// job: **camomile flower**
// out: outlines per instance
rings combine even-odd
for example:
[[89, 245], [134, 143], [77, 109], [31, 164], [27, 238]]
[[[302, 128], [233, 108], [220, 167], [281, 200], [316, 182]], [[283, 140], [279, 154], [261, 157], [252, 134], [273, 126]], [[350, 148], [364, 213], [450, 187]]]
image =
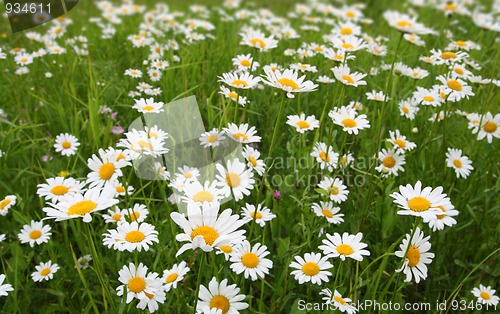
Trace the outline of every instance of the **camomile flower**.
[[266, 274], [269, 274], [269, 269], [273, 267], [273, 262], [265, 257], [270, 254], [266, 246], [259, 243], [255, 243], [253, 248], [248, 240], [245, 240], [234, 248], [234, 251], [230, 258], [231, 263], [230, 268], [237, 274], [244, 273], [245, 280], [249, 278], [253, 281], [255, 281], [259, 278], [264, 278]]
[[474, 74], [465, 67], [465, 64], [452, 64], [454, 65], [450, 65], [450, 69], [456, 76], [461, 78], [468, 79]]
[[266, 37], [261, 31], [249, 28], [239, 33], [242, 37], [242, 42], [241, 40], [240, 45], [245, 45], [259, 49], [261, 51], [267, 51], [276, 47], [278, 42], [273, 36]]
[[229, 123], [227, 128], [223, 128], [224, 132], [229, 135], [232, 139], [241, 143], [247, 144], [261, 141], [261, 137], [255, 135], [257, 132], [254, 126], [249, 128], [249, 124], [245, 123], [246, 124], [237, 125], [233, 123]]
[[238, 74], [229, 72], [227, 73], [223, 73], [222, 76], [218, 76], [220, 82], [222, 82], [232, 87], [242, 89], [249, 89], [254, 87], [260, 82], [260, 77], [258, 76], [255, 77], [247, 72], [243, 72]]
[[33, 63], [33, 56], [30, 54], [22, 53], [24, 54], [19, 54], [15, 56], [14, 61], [15, 61], [17, 65], [24, 66]]
[[349, 152], [341, 156], [339, 156], [338, 164], [340, 168], [344, 169], [346, 168], [354, 162], [355, 160], [352, 154], [352, 153]]
[[319, 246], [319, 247], [327, 257], [331, 257], [335, 258], [339, 256], [342, 261], [345, 261], [347, 257], [351, 258], [357, 261], [363, 261], [363, 256], [370, 256], [370, 252], [364, 249], [369, 246], [361, 241], [362, 237], [362, 233], [358, 233], [355, 235], [350, 235], [346, 232], [341, 235], [338, 233], [334, 233], [333, 236], [327, 233], [326, 234], [327, 239], [323, 239], [322, 242], [324, 245]]
[[[77, 263], [79, 268], [82, 269], [86, 269], [88, 268], [91, 261], [92, 261], [92, 256], [89, 254], [87, 254], [77, 259]], [[75, 264], [75, 268], [77, 267]]]
[[322, 53], [324, 57], [330, 60], [343, 63], [345, 61], [353, 60], [357, 58], [354, 54], [350, 54], [344, 50], [340, 49], [326, 48]]
[[124, 74], [125, 75], [129, 76], [133, 78], [138, 78], [142, 77], [142, 73], [143, 74], [141, 70], [129, 68], [129, 69], [126, 70]]
[[148, 267], [141, 263], [136, 267], [133, 263], [129, 263], [129, 266], [125, 265], [120, 269], [118, 280], [123, 284], [116, 288], [117, 295], [121, 296], [126, 292], [126, 304], [130, 303], [135, 298], [141, 300], [150, 298], [147, 296], [157, 294], [161, 288], [161, 282], [159, 286], [158, 274], [154, 272], [148, 273]]
[[472, 165], [472, 161], [466, 156], [462, 154], [462, 150], [458, 149], [449, 148], [446, 154], [447, 160], [446, 158], [447, 167], [454, 168], [457, 178], [463, 177], [464, 179], [468, 177], [470, 173], [474, 168]]
[[37, 266], [35, 267], [36, 271], [31, 274], [31, 276], [34, 282], [40, 282], [44, 280], [48, 281], [49, 280], [53, 278], [54, 274], [55, 273], [60, 269], [59, 265], [55, 263], [53, 265], [51, 260], [50, 260], [46, 263], [41, 263]]
[[0, 215], [5, 216], [8, 212], [9, 209], [16, 204], [17, 197], [14, 195], [7, 195], [4, 199], [0, 201]]
[[482, 304], [491, 305], [492, 307], [496, 307], [498, 305], [500, 298], [494, 294], [497, 291], [490, 286], [487, 287], [480, 284], [479, 287], [475, 287], [471, 292], [477, 299], [478, 297], [478, 302]]
[[226, 167], [220, 164], [216, 164], [217, 172], [216, 178], [218, 181], [218, 185], [221, 189], [221, 193], [226, 197], [233, 195], [236, 201], [243, 199], [246, 196], [250, 195], [250, 190], [253, 189], [255, 181], [253, 178], [253, 173], [250, 169], [246, 169], [246, 165], [237, 159], [232, 160], [227, 160]]
[[[147, 72], [151, 81], [155, 82], [159, 81], [162, 77], [162, 73], [158, 68], [152, 67], [154, 68], [150, 68]], [[146, 112], [152, 113], [154, 113], [152, 111], [148, 111]], [[142, 112], [144, 112], [147, 110], [141, 109], [143, 110]], [[162, 112], [160, 111], [156, 112], [154, 112], [155, 113]], [[141, 112], [140, 109], [139, 108], [139, 112]]]
[[331, 31], [330, 30], [330, 34], [335, 35], [345, 36], [354, 35], [360, 35], [361, 33], [361, 27], [357, 24], [354, 23], [350, 21], [340, 21], [339, 23], [335, 24]]
[[305, 253], [303, 258], [300, 256], [295, 256], [295, 261], [292, 262], [289, 267], [295, 269], [291, 273], [300, 284], [307, 282], [311, 282], [312, 284], [316, 284], [321, 285], [322, 282], [329, 282], [329, 278], [332, 274], [327, 270], [333, 268], [333, 265], [328, 261], [329, 257], [325, 256], [321, 257], [321, 253]]
[[44, 226], [42, 222], [38, 222], [31, 220], [30, 225], [24, 225], [19, 234], [18, 235], [19, 240], [23, 243], [29, 243], [32, 248], [35, 244], [39, 245], [43, 243], [47, 243], [49, 241], [51, 234], [51, 228], [48, 224]]
[[366, 81], [362, 80], [367, 75], [357, 72], [353, 72], [352, 74], [350, 69], [347, 65], [343, 64], [345, 65], [339, 65], [341, 66], [331, 68], [332, 72], [333, 72], [336, 79], [345, 85], [357, 87], [363, 85], [367, 85]]
[[381, 164], [375, 168], [378, 172], [382, 173], [382, 177], [388, 177], [391, 175], [398, 176], [398, 171], [405, 172], [403, 167], [406, 163], [404, 155], [398, 150], [391, 149], [387, 150], [383, 149], [378, 153], [378, 157], [381, 163]]
[[304, 113], [301, 113], [300, 116], [296, 115], [290, 115], [287, 117], [288, 119], [286, 123], [291, 126], [296, 128], [296, 131], [302, 134], [306, 132], [307, 131], [312, 130], [315, 128], [319, 128], [319, 122], [315, 117], [314, 115], [306, 117]]
[[334, 124], [338, 125], [343, 127], [343, 131], [347, 132], [349, 134], [353, 134], [357, 135], [359, 132], [359, 130], [370, 128], [370, 124], [365, 114], [358, 115], [357, 110], [350, 108], [345, 107], [341, 107], [339, 111], [335, 111], [333, 110], [328, 113], [329, 117], [333, 120]]
[[343, 183], [341, 179], [337, 178], [334, 179], [329, 177], [325, 177], [318, 185], [319, 188], [324, 190], [331, 200], [339, 204], [347, 200], [347, 197], [349, 193], [346, 186]]
[[403, 266], [395, 272], [402, 272], [406, 275], [405, 282], [410, 282], [413, 278], [417, 284], [421, 279], [424, 280], [427, 278], [427, 264], [430, 264], [435, 255], [432, 253], [428, 252], [431, 247], [431, 243], [429, 242], [430, 236], [424, 237], [424, 233], [417, 227], [412, 237], [413, 230], [409, 235], [408, 233], [400, 246], [399, 245], [400, 250], [395, 252], [395, 255], [400, 258], [404, 258]]
[[436, 214], [436, 217], [427, 217], [423, 219], [424, 223], [428, 223], [429, 227], [434, 231], [439, 230], [443, 230], [446, 225], [450, 227], [456, 224], [457, 222], [453, 217], [458, 215], [459, 211], [454, 209], [454, 206], [450, 203], [446, 206], [437, 206], [441, 210], [441, 214]]
[[405, 117], [411, 120], [414, 120], [415, 118], [415, 114], [421, 109], [417, 106], [413, 106], [408, 100], [403, 100], [399, 102], [398, 106], [400, 111], [400, 115]]
[[107, 186], [102, 189], [98, 188], [90, 188], [84, 193], [78, 193], [74, 195], [68, 195], [62, 200], [56, 204], [52, 203], [47, 204], [51, 207], [44, 207], [43, 210], [48, 217], [44, 219], [54, 219], [58, 221], [66, 220], [74, 218], [83, 218], [83, 222], [89, 222], [92, 220], [91, 213], [104, 210], [118, 203], [119, 201], [113, 198], [115, 193], [114, 188], [110, 186]]
[[309, 64], [299, 63], [293, 63], [295, 64], [290, 64], [290, 69], [294, 70], [295, 71], [299, 71], [303, 73], [306, 72], [310, 72], [314, 73], [318, 72], [317, 67]]
[[243, 157], [247, 160], [247, 166], [251, 169], [256, 171], [258, 175], [262, 175], [264, 173], [265, 169], [265, 164], [263, 160], [259, 159], [260, 157], [260, 152], [252, 147], [250, 146], [245, 146], [242, 153]]
[[226, 138], [225, 136], [225, 132], [223, 131], [219, 132], [217, 128], [215, 128], [210, 131], [206, 132], [203, 133], [199, 138], [201, 145], [205, 148], [213, 147], [213, 148], [217, 147], [224, 142]]
[[252, 55], [250, 54], [245, 55], [241, 54], [232, 59], [233, 63], [233, 67], [234, 65], [238, 70], [243, 71], [254, 71], [259, 67], [259, 63], [257, 61], [253, 60]]
[[276, 217], [276, 215], [272, 213], [270, 209], [260, 204], [257, 205], [257, 209], [254, 205], [246, 203], [246, 205], [242, 208], [241, 212], [242, 220], [246, 223], [251, 223], [253, 220], [262, 227], [264, 227], [266, 222], [270, 221]]
[[438, 89], [436, 88], [427, 89], [419, 86], [417, 86], [417, 90], [413, 92], [413, 97], [419, 104], [426, 105], [430, 105], [434, 107], [436, 107], [441, 106], [444, 101], [444, 100], [441, 96]]
[[464, 98], [468, 98], [475, 95], [472, 91], [472, 87], [466, 84], [466, 82], [459, 78], [455, 75], [447, 76], [447, 77], [441, 75], [436, 78], [444, 85], [440, 85], [440, 87], [443, 91], [446, 96], [447, 94], [446, 100], [455, 102], [459, 101]]
[[4, 296], [8, 296], [8, 292], [14, 291], [14, 290], [11, 284], [4, 284], [6, 277], [4, 274], [0, 274], [0, 297]]
[[164, 111], [163, 107], [164, 103], [162, 102], [155, 102], [154, 98], [144, 99], [145, 98], [141, 98], [139, 99], [134, 99], [135, 103], [133, 107], [132, 108], [137, 110], [138, 112], [143, 113], [159, 113]]
[[190, 167], [185, 165], [182, 167], [178, 167], [178, 173], [175, 174], [177, 179], [178, 178], [179, 178], [186, 181], [195, 181], [199, 175], [200, 173], [198, 169], [194, 167]]
[[463, 50], [467, 51], [471, 50], [476, 49], [480, 50], [481, 47], [477, 44], [472, 41], [468, 40], [457, 40], [449, 43], [445, 50], [448, 51]]
[[164, 285], [163, 286], [166, 292], [171, 291], [169, 290], [173, 288], [175, 289], [177, 288], [177, 284], [183, 280], [185, 275], [190, 271], [190, 269], [187, 265], [185, 261], [183, 261], [178, 264], [174, 264], [171, 269], [168, 269], [164, 270], [163, 275], [161, 279], [162, 280]]
[[321, 75], [315, 80], [319, 83], [328, 84], [336, 82], [334, 81], [336, 80], [328, 76], [324, 75]]
[[435, 65], [439, 65], [443, 64], [450, 65], [455, 63], [459, 63], [466, 60], [469, 56], [468, 53], [461, 51], [457, 52], [445, 51], [444, 52], [439, 49], [438, 50], [432, 49], [431, 52], [433, 60]]
[[108, 209], [108, 213], [102, 215], [106, 223], [117, 223], [121, 222], [126, 221], [121, 209], [116, 206], [115, 207], [114, 209]]
[[429, 72], [419, 67], [415, 67], [417, 68], [410, 69], [407, 73], [404, 74], [412, 78], [417, 79], [422, 79], [428, 76], [429, 74]]
[[217, 182], [216, 180], [212, 182], [206, 181], [203, 185], [197, 181], [187, 182], [183, 179], [182, 184], [183, 185], [178, 187], [182, 188], [182, 192], [184, 192], [184, 196], [182, 196], [182, 201], [188, 204], [188, 206], [200, 206], [206, 203], [214, 206], [219, 204], [219, 201], [223, 199], [223, 194], [221, 190], [217, 187]]
[[417, 16], [409, 16], [408, 14], [404, 14], [396, 11], [385, 11], [383, 16], [391, 27], [393, 27], [400, 31], [404, 33], [427, 34], [433, 33], [433, 30], [428, 28], [424, 25], [416, 21]]
[[225, 98], [231, 99], [231, 100], [236, 102], [240, 105], [244, 107], [246, 105], [247, 101], [247, 97], [239, 95], [239, 94], [231, 90], [224, 86], [220, 86], [220, 89], [219, 94], [221, 94], [225, 96]]
[[331, 42], [334, 47], [334, 48], [348, 52], [352, 53], [353, 52], [366, 48], [367, 45], [363, 38], [356, 36], [352, 35], [348, 36], [342, 36], [342, 37], [327, 35], [326, 37], [325, 35], [325, 40]]
[[77, 149], [80, 144], [77, 138], [74, 136], [67, 133], [62, 133], [57, 136], [56, 137], [54, 147], [56, 152], [57, 152], [64, 156], [70, 156], [76, 154]]
[[157, 279], [153, 281], [153, 285], [157, 291], [153, 294], [147, 293], [145, 293], [147, 297], [139, 300], [137, 307], [138, 309], [145, 310], [146, 306], [148, 309], [149, 313], [153, 313], [157, 311], [159, 307], [158, 303], [162, 304], [166, 301], [166, 296], [165, 292], [161, 288], [161, 280]]
[[332, 146], [328, 146], [322, 142], [317, 142], [313, 150], [310, 154], [310, 156], [314, 157], [319, 164], [321, 169], [326, 169], [330, 172], [337, 168], [337, 162], [339, 154], [334, 152]]
[[122, 159], [118, 160], [114, 155], [102, 149], [98, 149], [99, 157], [94, 153], [91, 158], [88, 159], [87, 164], [91, 171], [87, 176], [87, 182], [90, 188], [96, 187], [100, 188], [101, 187], [109, 184], [114, 186], [114, 183], [124, 174], [120, 169], [130, 164], [126, 160]]
[[228, 285], [228, 280], [224, 279], [219, 283], [214, 276], [209, 283], [208, 290], [204, 285], [200, 285], [199, 290], [197, 308], [197, 312], [212, 313], [211, 311], [215, 310], [220, 311], [225, 314], [236, 314], [240, 313], [239, 311], [247, 309], [250, 306], [246, 303], [242, 301], [247, 297], [243, 294], [239, 294], [240, 290], [236, 285], [237, 284]]
[[405, 33], [403, 36], [405, 40], [406, 40], [409, 42], [418, 46], [425, 46], [425, 42], [417, 35], [412, 33]]
[[298, 72], [290, 69], [285, 69], [282, 73], [279, 69], [274, 71], [270, 68], [266, 66], [265, 68], [264, 66], [265, 78], [261, 80], [266, 84], [273, 87], [280, 89], [286, 92], [288, 98], [294, 98], [293, 93], [304, 92], [311, 92], [317, 89], [318, 85], [309, 80], [305, 80], [305, 76], [298, 77]]
[[322, 297], [322, 298], [325, 304], [332, 305], [337, 309], [340, 310], [342, 313], [345, 312], [348, 314], [353, 314], [357, 312], [357, 310], [355, 306], [351, 304], [349, 304], [353, 301], [349, 298], [344, 298], [336, 289], [332, 294], [332, 291], [328, 288], [321, 290], [320, 295], [324, 295], [326, 297]]
[[341, 207], [334, 207], [333, 203], [328, 201], [326, 202], [320, 201], [320, 203], [313, 203], [312, 205], [312, 209], [317, 216], [320, 217], [325, 217], [326, 220], [330, 223], [335, 224], [339, 224], [345, 221], [343, 218], [344, 214], [339, 213], [341, 209], [339, 208]]
[[390, 138], [386, 140], [395, 146], [393, 148], [397, 150], [402, 153], [406, 151], [410, 151], [416, 148], [416, 144], [406, 139], [406, 136], [402, 135], [399, 130], [396, 129], [395, 131], [389, 131], [390, 137]]
[[123, 209], [121, 213], [127, 221], [140, 223], [144, 221], [147, 217], [149, 213], [149, 211], [145, 205], [136, 203], [137, 204], [134, 204], [133, 208]]
[[115, 198], [116, 198], [120, 196], [131, 195], [133, 192], [134, 191], [134, 187], [133, 186], [121, 184], [120, 182], [116, 181], [115, 181], [113, 185], [115, 189], [116, 193], [115, 194]]
[[44, 197], [48, 201], [52, 201], [57, 202], [63, 200], [66, 195], [73, 195], [81, 192], [84, 188], [84, 183], [76, 180], [72, 178], [56, 177], [54, 178], [48, 178], [45, 183], [36, 185], [38, 188], [37, 193], [39, 197]]
[[0, 243], [4, 241], [6, 239], [6, 235], [4, 234], [0, 234]]
[[442, 193], [444, 188], [440, 186], [434, 189], [431, 187], [426, 187], [422, 190], [422, 183], [418, 180], [413, 188], [409, 183], [405, 186], [401, 185], [399, 188], [399, 192], [395, 192], [389, 195], [394, 199], [394, 202], [402, 209], [397, 212], [400, 215], [408, 215], [421, 217], [425, 219], [431, 219], [436, 217], [436, 215], [441, 213], [439, 206], [448, 206], [451, 202], [445, 193]]
[[489, 144], [492, 142], [493, 138], [500, 138], [500, 113], [493, 116], [489, 111], [484, 115], [483, 115], [480, 123], [481, 125], [473, 129], [472, 133], [474, 134], [478, 133], [477, 139], [480, 140], [486, 138]]
[[187, 217], [174, 211], [170, 216], [175, 223], [183, 229], [183, 233], [177, 235], [176, 240], [180, 242], [188, 242], [179, 249], [176, 255], [177, 256], [190, 249], [194, 250], [199, 247], [206, 252], [210, 252], [215, 248], [219, 248], [222, 246], [229, 245], [234, 241], [243, 241], [246, 230], [238, 230], [245, 222], [240, 219], [238, 215], [231, 215], [232, 211], [229, 207], [219, 215], [220, 205], [203, 204], [201, 207], [187, 207]]
[[131, 131], [124, 133], [125, 137], [120, 140], [117, 146], [125, 148], [129, 150], [130, 159], [134, 160], [138, 158], [143, 155], [155, 157], [168, 153], [169, 149], [165, 147], [164, 137], [150, 136], [148, 130], [140, 130], [132, 129]]
[[367, 99], [368, 100], [372, 100], [380, 102], [384, 102], [390, 100], [390, 98], [385, 95], [384, 94], [382, 91], [377, 92], [376, 90], [372, 90], [371, 92], [366, 93]]
[[147, 223], [142, 223], [139, 225], [136, 221], [129, 223], [125, 221], [118, 224], [116, 229], [112, 229], [103, 235], [103, 244], [109, 248], [112, 248], [116, 250], [122, 251], [126, 250], [130, 252], [136, 250], [140, 252], [143, 250], [148, 251], [153, 242], [158, 243], [158, 231], [155, 230], [154, 226]]

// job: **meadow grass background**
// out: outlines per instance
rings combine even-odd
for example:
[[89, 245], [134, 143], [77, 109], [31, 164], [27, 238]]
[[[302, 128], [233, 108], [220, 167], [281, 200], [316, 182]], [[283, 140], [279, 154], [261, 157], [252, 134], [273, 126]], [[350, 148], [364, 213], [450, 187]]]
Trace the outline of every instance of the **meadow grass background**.
[[[427, 36], [427, 47], [416, 47], [403, 40], [397, 59], [412, 67], [419, 65], [432, 73], [419, 82], [406, 77], [395, 77], [391, 91], [392, 101], [383, 105], [365, 100], [365, 92], [384, 89], [389, 71], [367, 77], [368, 87], [346, 88], [340, 98], [341, 83], [320, 86], [318, 91], [287, 99], [283, 115], [304, 113], [320, 118], [325, 102], [329, 109], [356, 99], [363, 103], [372, 127], [356, 136], [346, 135], [327, 118], [321, 127], [321, 141], [331, 144], [337, 152], [344, 141], [357, 158], [368, 158], [379, 150], [378, 139], [388, 137], [388, 130], [398, 129], [417, 144], [417, 149], [406, 157], [405, 172], [386, 180], [372, 175], [370, 163], [357, 171], [349, 170], [362, 184], [348, 183], [350, 199], [341, 206], [345, 222], [335, 227], [311, 213], [310, 204], [319, 198], [313, 187], [303, 183], [279, 186], [271, 184], [273, 175], [293, 175], [293, 165], [272, 169], [260, 198], [278, 216], [272, 223], [254, 230], [253, 239], [268, 245], [274, 265], [265, 283], [247, 281], [231, 272], [220, 254], [212, 258], [203, 273], [202, 282], [205, 286], [214, 275], [238, 284], [250, 304], [249, 312], [286, 313], [292, 311], [298, 298], [319, 302], [319, 286], [299, 285], [290, 274], [288, 267], [294, 256], [317, 251], [322, 239], [317, 236], [322, 227], [327, 232], [361, 232], [372, 255], [360, 263], [345, 262], [335, 282], [339, 291], [354, 300], [372, 299], [381, 302], [434, 302], [438, 300], [475, 299], [469, 291], [480, 283], [498, 285], [500, 274], [499, 252], [483, 260], [498, 248], [500, 229], [499, 177], [500, 172], [499, 139], [478, 142], [467, 128], [466, 119], [453, 115], [446, 122], [446, 147], [441, 146], [445, 125], [427, 121], [433, 112], [433, 108], [423, 108], [413, 122], [398, 115], [397, 101], [408, 97], [417, 85], [430, 87], [444, 70], [418, 62], [418, 57], [433, 48], [444, 48], [448, 41], [442, 36]], [[0, 300], [1, 313], [93, 313], [91, 298], [102, 312], [139, 312], [133, 304], [124, 306], [114, 292], [118, 284], [118, 270], [130, 261], [142, 262], [158, 273], [185, 259], [191, 270], [183, 284], [168, 293], [166, 302], [159, 310], [183, 313], [194, 303], [200, 251], [190, 251], [174, 259], [179, 244], [174, 240], [178, 229], [168, 215], [177, 208], [166, 201], [169, 193], [164, 182], [138, 180], [130, 167], [125, 176], [136, 191], [127, 203], [143, 202], [151, 212], [148, 220], [159, 232], [160, 243], [147, 252], [135, 254], [109, 250], [102, 245], [102, 234], [107, 228], [102, 219], [95, 217], [90, 227], [94, 236], [91, 240], [84, 233], [87, 226], [81, 221], [49, 222], [54, 231], [50, 243], [32, 248], [18, 243], [17, 234], [24, 224], [44, 218], [43, 201], [36, 195], [36, 185], [64, 170], [75, 178], [84, 178], [88, 171], [86, 160], [99, 149], [115, 145], [121, 136], [110, 134], [111, 126], [119, 124], [125, 128], [140, 115], [131, 108], [133, 101], [127, 94], [138, 82], [122, 74], [128, 68], [141, 68], [149, 50], [133, 48], [126, 37], [137, 32], [142, 16], [125, 17], [113, 39], [100, 39], [101, 30], [87, 19], [100, 14], [92, 1], [83, 1], [68, 16], [74, 21], [64, 39], [82, 34], [89, 38], [90, 57], [75, 56], [73, 52], [36, 59], [28, 75], [16, 76], [13, 58], [0, 61], [0, 106], [9, 116], [0, 122], [0, 149], [7, 154], [0, 160], [0, 196], [15, 194], [19, 202], [8, 215], [0, 218], [0, 230], [8, 236], [0, 245], [1, 268], [16, 290]], [[222, 113], [217, 76], [232, 69], [232, 58], [241, 53], [252, 53], [252, 48], [239, 45], [242, 21], [223, 22], [212, 12], [215, 39], [182, 46], [178, 52], [181, 61], [165, 71], [162, 80], [154, 85], [162, 88], [162, 95], [154, 99], [166, 102], [176, 98], [195, 94], [208, 130], [219, 125]], [[412, 229], [413, 218], [398, 216], [390, 195], [400, 185], [413, 184], [419, 179], [426, 186], [442, 186], [460, 213], [457, 226], [433, 233], [424, 225], [425, 235], [431, 235], [432, 251], [437, 255], [430, 266], [427, 280], [419, 284], [403, 283], [404, 275], [394, 273], [401, 263], [397, 257], [387, 255], [372, 263], [377, 258], [398, 248], [401, 238]], [[470, 52], [472, 58], [481, 64], [483, 77], [498, 78], [498, 47], [495, 43], [496, 33], [480, 29], [467, 17], [457, 16], [448, 19], [434, 9], [419, 9], [421, 22], [437, 30], [449, 28], [460, 37], [478, 42], [483, 50]], [[392, 61], [399, 34], [382, 19], [382, 12], [387, 8], [405, 10], [399, 1], [366, 1], [365, 13], [375, 24], [362, 27], [368, 34], [389, 36], [387, 57], [375, 57], [361, 50], [350, 68], [366, 73], [372, 68]], [[243, 121], [255, 126], [263, 140], [258, 150], [267, 155], [282, 95], [267, 87], [264, 91], [255, 90], [247, 92], [250, 103]], [[314, 131], [300, 136], [283, 121], [279, 122], [278, 140], [273, 156], [308, 157], [314, 142]], [[448, 111], [499, 112], [498, 86], [489, 84], [474, 87], [475, 97], [448, 105]], [[309, 33], [298, 39], [280, 41], [277, 49], [255, 55], [261, 66], [273, 62], [287, 66], [295, 60], [282, 54], [286, 48], [298, 48], [304, 42], [322, 42], [321, 35], [331, 31], [326, 26], [320, 34]], [[445, 147], [459, 148], [472, 159], [475, 169], [467, 179], [456, 179], [454, 172], [445, 166]], [[64, 131], [77, 136], [81, 143], [77, 156], [59, 157], [52, 148], [55, 136]], [[7, 51], [15, 47], [24, 47], [29, 51], [39, 48], [20, 33], [11, 35], [6, 18], [1, 18], [0, 29], [8, 35], [0, 40], [0, 47]], [[50, 282], [34, 283], [29, 276], [38, 263], [50, 259], [62, 266]], [[80, 276], [74, 267], [74, 258], [91, 252], [91, 241], [95, 241], [98, 258]], [[255, 7], [267, 7], [282, 17], [295, 1], [254, 1]], [[330, 69], [334, 64], [316, 56], [305, 61], [318, 67], [319, 73], [306, 75], [310, 80], [322, 74], [332, 76]], [[97, 112], [101, 104], [118, 111], [117, 121], [106, 119]], [[243, 204], [256, 202], [256, 192], [237, 204], [225, 204], [237, 212]], [[175, 1], [169, 4], [172, 10], [187, 11], [188, 2]], [[319, 169], [299, 168], [297, 175], [306, 178], [311, 173], [320, 175]], [[340, 262], [334, 261], [332, 283], [322, 286], [331, 288]], [[272, 191], [281, 190], [283, 198], [279, 201], [272, 199]], [[220, 1], [196, 1], [197, 4], [216, 5]], [[151, 8], [158, 1], [137, 1]], [[99, 279], [93, 267], [99, 267], [104, 275]], [[53, 161], [42, 162], [43, 155], [52, 155]], [[53, 72], [53, 78], [45, 79], [44, 72]], [[292, 26], [298, 29], [298, 20], [292, 20]], [[457, 25], [467, 30], [466, 34], [458, 30]], [[386, 106], [383, 117], [379, 106]], [[412, 135], [412, 127], [420, 131]], [[33, 30], [43, 31], [46, 25]]]

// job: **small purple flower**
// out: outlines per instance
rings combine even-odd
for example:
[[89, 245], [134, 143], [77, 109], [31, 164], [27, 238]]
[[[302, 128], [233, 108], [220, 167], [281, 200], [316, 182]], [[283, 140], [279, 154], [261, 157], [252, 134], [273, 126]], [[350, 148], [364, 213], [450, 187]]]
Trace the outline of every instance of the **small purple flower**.
[[111, 115], [111, 119], [114, 120], [116, 120], [116, 118], [118, 114], [118, 112], [113, 112]]
[[281, 200], [282, 196], [280, 191], [279, 190], [275, 190], [273, 193], [273, 197], [277, 200]]
[[122, 126], [116, 125], [118, 126], [113, 126], [111, 130], [111, 133], [118, 135], [124, 133], [124, 128]]

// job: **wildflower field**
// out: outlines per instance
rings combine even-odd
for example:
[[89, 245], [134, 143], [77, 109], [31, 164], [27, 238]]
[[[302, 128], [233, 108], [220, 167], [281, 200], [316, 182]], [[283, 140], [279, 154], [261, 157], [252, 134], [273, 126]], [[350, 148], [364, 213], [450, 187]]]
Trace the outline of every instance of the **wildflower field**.
[[[500, 107], [498, 63], [500, 48], [500, 1], [444, 0], [370, 1], [263, 1], [259, 0], [123, 1], [82, 1], [67, 14], [34, 28], [12, 33], [6, 13], [0, 19], [0, 313], [390, 313], [495, 313], [499, 311], [500, 255]], [[49, 20], [51, 15], [38, 13], [32, 19]]]

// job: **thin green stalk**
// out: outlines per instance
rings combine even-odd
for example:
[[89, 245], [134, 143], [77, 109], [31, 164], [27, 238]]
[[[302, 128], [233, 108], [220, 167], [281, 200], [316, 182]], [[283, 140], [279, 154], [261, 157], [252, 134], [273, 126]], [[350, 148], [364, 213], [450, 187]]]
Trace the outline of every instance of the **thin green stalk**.
[[201, 278], [202, 276], [204, 263], [206, 258], [206, 255], [203, 251], [199, 267], [198, 269], [197, 284], [195, 295], [195, 299], [194, 306], [193, 314], [196, 314], [197, 312], [196, 307], [197, 309], [199, 291], [201, 283]]

